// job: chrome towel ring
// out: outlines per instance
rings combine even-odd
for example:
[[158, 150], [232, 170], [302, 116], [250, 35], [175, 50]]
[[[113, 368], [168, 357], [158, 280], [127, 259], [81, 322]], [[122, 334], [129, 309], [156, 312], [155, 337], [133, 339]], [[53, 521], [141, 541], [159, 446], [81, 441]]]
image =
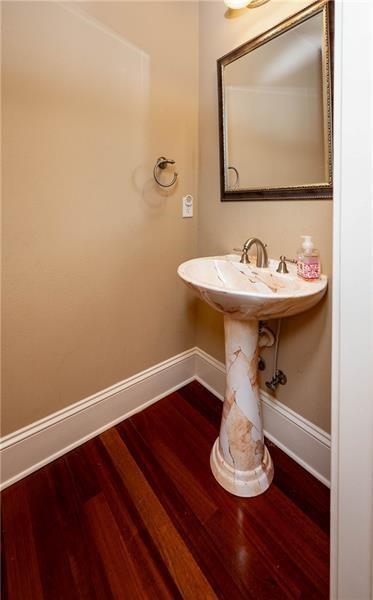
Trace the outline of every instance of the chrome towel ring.
[[175, 164], [175, 160], [169, 160], [164, 157], [159, 157], [157, 160], [153, 170], [153, 173], [155, 181], [162, 187], [168, 188], [175, 184], [176, 180], [177, 180], [178, 174], [177, 172], [174, 172], [174, 176], [172, 180], [169, 184], [165, 184], [160, 181], [157, 176], [157, 169], [165, 169], [168, 164], [172, 164], [171, 165]]
[[228, 166], [227, 168], [229, 171], [229, 169], [233, 170], [236, 176], [236, 180], [235, 181], [231, 187], [233, 190], [238, 188], [239, 186], [239, 174], [238, 170], [234, 167], [232, 166]]

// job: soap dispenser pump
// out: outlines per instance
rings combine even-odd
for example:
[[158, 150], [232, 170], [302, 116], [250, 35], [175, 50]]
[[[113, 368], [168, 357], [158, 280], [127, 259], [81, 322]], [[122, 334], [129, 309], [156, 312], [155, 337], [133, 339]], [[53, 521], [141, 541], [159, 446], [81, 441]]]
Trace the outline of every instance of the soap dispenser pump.
[[303, 242], [301, 248], [297, 254], [297, 274], [304, 279], [310, 281], [315, 280], [320, 278], [320, 259], [319, 252], [314, 246], [311, 235], [302, 235]]

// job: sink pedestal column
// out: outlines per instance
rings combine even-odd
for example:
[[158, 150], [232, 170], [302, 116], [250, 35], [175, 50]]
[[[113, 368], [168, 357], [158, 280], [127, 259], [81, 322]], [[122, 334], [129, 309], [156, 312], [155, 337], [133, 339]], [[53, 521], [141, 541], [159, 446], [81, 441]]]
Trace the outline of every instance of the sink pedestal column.
[[223, 488], [235, 495], [243, 497], [252, 497], [263, 493], [271, 484], [273, 477], [273, 463], [264, 442], [258, 380], [258, 321], [254, 320], [244, 321], [225, 316], [226, 388], [220, 434], [213, 447], [210, 460], [213, 475]]

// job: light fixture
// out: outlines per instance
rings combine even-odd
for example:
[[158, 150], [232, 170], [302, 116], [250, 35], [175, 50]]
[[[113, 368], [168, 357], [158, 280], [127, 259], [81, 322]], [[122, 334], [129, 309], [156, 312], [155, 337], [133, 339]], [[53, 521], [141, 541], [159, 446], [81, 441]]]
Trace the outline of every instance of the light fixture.
[[224, 0], [224, 4], [229, 8], [234, 10], [243, 8], [247, 6], [250, 4], [250, 0]]
[[227, 8], [234, 10], [238, 10], [241, 9], [245, 7], [254, 8], [259, 6], [269, 1], [270, 0], [224, 0], [224, 4], [228, 7]]

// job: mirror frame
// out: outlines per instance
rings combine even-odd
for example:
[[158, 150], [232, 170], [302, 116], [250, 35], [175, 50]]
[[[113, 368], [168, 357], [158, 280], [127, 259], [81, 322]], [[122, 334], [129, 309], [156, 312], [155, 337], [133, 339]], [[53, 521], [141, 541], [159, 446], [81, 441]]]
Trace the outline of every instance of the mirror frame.
[[[334, 21], [333, 0], [320, 0], [298, 12], [262, 34], [238, 47], [217, 60], [218, 82], [219, 137], [221, 201], [280, 200], [333, 199], [333, 184], [332, 175], [333, 167], [332, 144], [332, 117], [333, 61]], [[323, 13], [323, 60], [322, 64], [324, 93], [326, 99], [327, 125], [327, 131], [324, 132], [328, 150], [328, 182], [317, 184], [308, 184], [284, 187], [268, 188], [253, 188], [234, 190], [228, 190], [225, 185], [225, 174], [226, 170], [225, 151], [226, 145], [224, 121], [224, 68], [232, 62], [307, 20], [318, 13]]]

